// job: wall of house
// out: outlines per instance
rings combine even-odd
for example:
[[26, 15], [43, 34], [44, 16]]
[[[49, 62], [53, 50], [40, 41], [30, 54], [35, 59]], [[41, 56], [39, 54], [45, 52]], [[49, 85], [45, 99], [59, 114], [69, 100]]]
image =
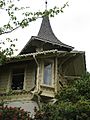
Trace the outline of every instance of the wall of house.
[[75, 76], [76, 74], [75, 73], [75, 69], [73, 60], [68, 60], [65, 64], [64, 63], [62, 67], [64, 75], [67, 76]]
[[81, 54], [77, 56], [73, 62], [74, 62], [74, 66], [75, 74], [78, 76], [84, 75], [86, 72], [86, 66], [85, 62], [86, 64], [85, 59], [85, 54]]
[[36, 83], [36, 73], [37, 65], [36, 67], [35, 63], [31, 63], [33, 64], [27, 64], [25, 70], [25, 90], [29, 91], [30, 90], [34, 88]]
[[36, 70], [36, 65], [34, 61], [34, 63], [32, 62], [26, 62], [26, 63], [12, 64], [6, 67], [7, 66], [2, 67], [0, 70], [0, 93], [6, 92], [7, 91], [8, 93], [11, 88], [12, 76], [12, 72], [14, 68], [18, 68], [16, 69], [20, 68], [24, 68], [25, 69], [24, 76], [24, 81], [23, 90], [28, 91], [29, 91], [35, 86], [36, 72], [35, 74]]
[[[34, 90], [39, 93], [41, 91], [42, 91], [41, 94], [43, 96], [51, 97], [51, 98], [55, 96], [55, 94], [57, 91], [57, 83], [58, 85], [57, 80], [57, 61], [54, 57], [52, 58], [49, 57], [45, 58], [46, 57], [42, 58], [44, 57], [40, 58], [39, 61], [37, 58], [38, 65], [37, 65], [35, 60], [31, 61], [20, 62], [11, 64], [10, 63], [6, 72], [5, 71], [4, 69], [0, 69], [5, 72], [4, 73], [0, 72], [1, 74], [0, 79], [0, 83], [1, 81], [0, 87], [3, 86], [1, 79], [2, 78], [4, 82], [3, 82], [4, 84], [6, 80], [6, 82], [7, 87], [6, 85], [5, 87], [7, 90], [8, 92], [11, 88], [12, 77], [12, 73], [13, 69], [23, 68], [25, 69], [24, 76], [24, 83], [23, 90], [14, 90], [13, 94], [8, 97], [8, 99], [6, 96], [6, 100], [13, 100], [11, 101], [20, 100], [28, 100], [32, 99], [32, 95], [31, 97], [30, 94], [31, 89], [33, 92]], [[44, 62], [47, 62], [45, 61], [50, 62], [51, 62], [52, 66], [52, 83], [53, 84], [49, 85], [43, 83], [44, 67]], [[6, 76], [5, 78], [3, 77]], [[1, 94], [1, 89], [0, 92]], [[37, 76], [36, 74], [37, 72]], [[30, 96], [30, 98], [28, 97]]]
[[[3, 105], [7, 105], [13, 107], [20, 107], [25, 110], [31, 113], [30, 114], [30, 115], [34, 115], [35, 114], [34, 110], [35, 106], [38, 110], [38, 106], [37, 102], [32, 100], [34, 95], [29, 91], [35, 86], [35, 68], [36, 70], [35, 66], [36, 68], [35, 64], [36, 65], [34, 61], [34, 63], [29, 61], [30, 62], [16, 64], [12, 64], [6, 67], [6, 66], [0, 69], [0, 102], [4, 101], [5, 104]], [[24, 77], [24, 83], [23, 90], [18, 91], [20, 90], [18, 90], [10, 91], [12, 78], [12, 70], [15, 68], [25, 68]], [[7, 93], [8, 92], [10, 93]]]
[[70, 56], [64, 57], [62, 57], [58, 59], [58, 89], [59, 91], [62, 87], [62, 85], [67, 84], [70, 82], [74, 82], [72, 81], [75, 80], [79, 78], [84, 74], [85, 74], [86, 70], [85, 61], [85, 55], [83, 54], [78, 54], [76, 55], [68, 57]]
[[38, 111], [39, 107], [38, 109], [38, 105], [35, 101], [29, 100], [31, 101], [27, 101], [21, 100], [23, 101], [18, 101], [8, 102], [4, 104], [5, 106], [8, 105], [10, 107], [18, 107], [22, 109], [24, 109], [24, 110], [29, 112], [31, 117], [34, 117], [35, 113], [34, 109], [36, 108]]
[[5, 67], [1, 69], [0, 72], [0, 93], [6, 92], [8, 87], [8, 83], [10, 71], [9, 72], [8, 67]]
[[65, 76], [83, 76], [81, 75], [85, 74], [86, 69], [85, 66], [86, 68], [85, 63], [85, 58], [84, 54], [78, 54], [72, 57], [70, 58], [72, 59], [67, 60], [63, 65], [63, 71]]
[[[54, 64], [54, 59], [46, 59], [47, 61], [50, 60], [52, 62], [53, 66], [52, 69], [53, 67], [53, 74], [52, 72], [53, 78], [53, 86], [51, 86], [43, 85], [43, 76], [44, 72], [43, 74], [44, 61], [43, 61], [44, 59], [43, 58], [39, 60], [38, 61], [39, 66], [38, 67], [40, 69], [37, 69], [38, 71], [37, 70], [38, 75], [36, 77], [36, 68], [37, 68], [36, 62], [34, 61], [31, 62], [31, 61], [24, 63], [18, 63], [12, 64], [7, 67], [7, 69], [2, 68], [0, 71], [0, 88], [4, 87], [5, 88], [8, 90], [10, 90], [11, 86], [12, 74], [12, 70], [15, 68], [25, 68], [24, 79], [24, 87], [23, 87], [25, 91], [21, 91], [15, 90], [17, 91], [12, 92], [8, 95], [2, 96], [0, 96], [0, 100], [3, 99], [7, 105], [14, 107], [14, 106], [21, 107], [28, 111], [33, 112], [32, 108], [33, 109], [36, 106], [38, 106], [36, 102], [34, 101], [32, 101], [34, 94], [29, 91], [34, 88], [37, 83], [36, 79], [38, 79], [38, 90], [41, 91], [39, 90], [44, 91], [40, 94], [42, 94], [42, 96], [52, 97], [50, 98], [54, 97], [55, 90], [54, 86], [55, 88], [54, 79], [55, 79], [54, 72], [54, 68], [55, 70], [54, 66], [55, 62]], [[1, 94], [1, 89], [0, 91]]]

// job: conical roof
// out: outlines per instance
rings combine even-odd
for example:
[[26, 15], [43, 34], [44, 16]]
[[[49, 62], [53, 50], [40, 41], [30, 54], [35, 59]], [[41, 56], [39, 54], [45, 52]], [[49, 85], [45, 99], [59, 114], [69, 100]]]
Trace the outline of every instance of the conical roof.
[[47, 16], [43, 17], [43, 18], [39, 32], [37, 36], [38, 37], [44, 40], [45, 41], [47, 41], [53, 44], [60, 45], [58, 46], [65, 47], [71, 49], [72, 49], [74, 48], [63, 43], [59, 40], [57, 38], [53, 32], [50, 24], [49, 18], [50, 17]]
[[33, 42], [35, 42], [35, 40], [40, 41], [47, 43], [51, 43], [50, 44], [58, 46], [58, 47], [66, 49], [68, 51], [70, 51], [74, 48], [71, 46], [67, 45], [63, 43], [59, 40], [57, 38], [54, 34], [51, 27], [50, 23], [49, 18], [48, 16], [44, 16], [42, 20], [41, 26], [37, 36], [32, 36], [31, 38], [25, 46], [20, 53], [20, 54], [24, 54], [26, 50], [27, 51], [31, 51], [28, 49], [32, 49], [30, 48], [31, 46], [29, 45]]

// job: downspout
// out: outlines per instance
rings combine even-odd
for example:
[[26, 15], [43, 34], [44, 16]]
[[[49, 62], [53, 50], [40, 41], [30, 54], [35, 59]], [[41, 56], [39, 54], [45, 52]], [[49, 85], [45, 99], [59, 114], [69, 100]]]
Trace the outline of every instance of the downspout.
[[38, 67], [39, 65], [39, 64], [35, 56], [35, 54], [33, 54], [33, 57], [37, 65]]
[[37, 65], [37, 77], [36, 81], [37, 79], [36, 84], [36, 91], [33, 91], [33, 97], [34, 95], [37, 96], [37, 101], [36, 101], [40, 110], [41, 107], [40, 102], [40, 97], [41, 91], [39, 89], [39, 64], [35, 56], [35, 54], [33, 54], [33, 57]]
[[37, 81], [36, 82], [37, 92], [39, 92], [39, 64], [35, 56], [35, 54], [33, 54], [33, 57], [37, 65], [37, 75], [36, 79]]

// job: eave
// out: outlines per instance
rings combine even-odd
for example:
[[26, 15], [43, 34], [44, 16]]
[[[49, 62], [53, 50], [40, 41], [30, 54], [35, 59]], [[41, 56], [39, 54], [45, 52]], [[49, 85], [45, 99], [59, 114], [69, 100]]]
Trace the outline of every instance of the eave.
[[49, 51], [45, 51], [32, 53], [20, 55], [14, 56], [16, 57], [11, 57], [7, 59], [6, 63], [10, 63], [22, 61], [31, 60], [35, 58], [33, 57], [40, 58], [52, 57], [56, 57], [60, 58], [61, 57], [72, 56], [72, 57], [77, 55], [84, 54], [86, 53], [83, 51], [73, 51], [69, 52], [65, 51], [51, 50], [47, 50]]

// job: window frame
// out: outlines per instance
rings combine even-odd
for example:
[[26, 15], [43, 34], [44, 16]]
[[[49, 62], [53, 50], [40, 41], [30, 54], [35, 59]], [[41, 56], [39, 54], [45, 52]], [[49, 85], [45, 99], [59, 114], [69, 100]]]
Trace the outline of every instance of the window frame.
[[[11, 74], [11, 85], [10, 86], [11, 90], [16, 91], [21, 91], [25, 89], [25, 67], [14, 67], [13, 69], [12, 67]], [[23, 76], [23, 85], [22, 89], [12, 89], [12, 85], [13, 77], [13, 72], [14, 70], [18, 70], [19, 69], [23, 69], [23, 74], [22, 72]], [[19, 74], [19, 73], [18, 72], [18, 74]], [[21, 73], [20, 72], [20, 74], [21, 74]]]
[[[42, 70], [43, 68], [42, 72], [43, 70], [42, 75], [42, 85], [49, 87], [53, 87], [54, 85], [54, 60], [46, 59], [43, 61], [43, 65]], [[45, 63], [50, 63], [51, 65], [51, 84], [45, 84], [44, 81], [44, 67]]]

